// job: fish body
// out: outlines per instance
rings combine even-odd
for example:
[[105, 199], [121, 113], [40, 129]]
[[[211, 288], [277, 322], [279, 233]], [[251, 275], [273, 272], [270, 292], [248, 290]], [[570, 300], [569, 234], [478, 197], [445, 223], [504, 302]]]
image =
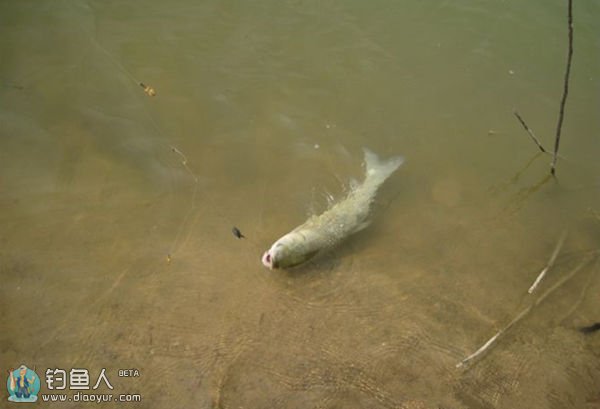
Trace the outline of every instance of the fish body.
[[333, 247], [346, 237], [368, 226], [368, 218], [371, 204], [380, 185], [403, 163], [404, 159], [399, 156], [382, 161], [370, 150], [364, 148], [366, 171], [364, 182], [353, 186], [347, 197], [323, 213], [310, 217], [307, 221], [279, 239], [263, 254], [262, 263], [270, 269], [293, 267], [307, 261], [322, 250]]

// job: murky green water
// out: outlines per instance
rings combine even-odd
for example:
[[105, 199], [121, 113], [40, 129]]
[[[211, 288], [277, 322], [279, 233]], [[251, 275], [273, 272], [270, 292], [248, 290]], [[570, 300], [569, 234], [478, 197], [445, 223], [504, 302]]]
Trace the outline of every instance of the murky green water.
[[[4, 1], [0, 6], [0, 364], [3, 372], [26, 363], [44, 379], [46, 369], [88, 368], [92, 385], [104, 367], [114, 389], [83, 392], [142, 394], [135, 407], [265, 408], [600, 408], [600, 333], [585, 336], [576, 329], [600, 320], [600, 189], [599, 134], [600, 80], [599, 5], [591, 0], [574, 2], [575, 48], [557, 180], [548, 178], [550, 157], [539, 153], [512, 113], [516, 107], [547, 148], [552, 149], [566, 58], [566, 2], [324, 2], [302, 1], [214, 2]], [[402, 153], [408, 161], [380, 190], [371, 226], [331, 253], [293, 272], [267, 271], [259, 257], [277, 238], [326, 206], [328, 193], [340, 198], [350, 177], [360, 178], [363, 145], [385, 157]], [[487, 352], [462, 369], [455, 366], [530, 306], [529, 313], [507, 330]], [[569, 233], [553, 267], [532, 296], [526, 290], [546, 264], [564, 228]], [[118, 369], [138, 368], [141, 377], [118, 378]], [[89, 407], [89, 403], [39, 403], [59, 407]], [[154, 86], [158, 96], [147, 97], [139, 82]], [[248, 238], [239, 241], [230, 232], [237, 225]]]

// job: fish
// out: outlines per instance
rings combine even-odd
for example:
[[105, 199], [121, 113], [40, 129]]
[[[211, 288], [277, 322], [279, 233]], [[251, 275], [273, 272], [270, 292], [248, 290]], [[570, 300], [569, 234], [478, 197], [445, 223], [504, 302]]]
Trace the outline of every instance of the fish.
[[312, 216], [302, 224], [280, 238], [264, 253], [261, 260], [264, 266], [270, 269], [287, 268], [299, 265], [309, 260], [320, 252], [335, 246], [348, 236], [357, 232], [368, 226], [371, 205], [381, 184], [404, 163], [403, 156], [395, 156], [383, 161], [374, 153], [364, 147], [365, 178], [362, 183], [354, 183], [346, 197], [321, 214]]

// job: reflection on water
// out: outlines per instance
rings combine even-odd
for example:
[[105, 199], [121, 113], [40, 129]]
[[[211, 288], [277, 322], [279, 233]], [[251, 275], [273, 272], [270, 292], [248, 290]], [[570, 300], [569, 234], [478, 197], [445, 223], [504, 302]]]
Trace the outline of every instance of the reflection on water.
[[[597, 135], [600, 130], [597, 29], [592, 19], [600, 10], [589, 1], [576, 7], [576, 48], [557, 179], [548, 178], [550, 157], [539, 153], [511, 112], [516, 107], [546, 146], [551, 146], [562, 83], [566, 42], [563, 4], [380, 3], [299, 1], [246, 3], [218, 2], [146, 2], [143, 8], [119, 2], [65, 2], [6, 2], [0, 6], [0, 82], [0, 278], [0, 360], [5, 371], [22, 363], [35, 367], [43, 381], [45, 368], [88, 368], [93, 375], [106, 368], [117, 393], [139, 393], [151, 407], [259, 408], [263, 407], [474, 408], [578, 408], [599, 406], [598, 334], [583, 335], [576, 328], [600, 321], [598, 265], [600, 196]], [[351, 178], [360, 178], [363, 145], [386, 157], [403, 153], [408, 163], [381, 187], [371, 226], [328, 254], [296, 270], [269, 272], [260, 263], [260, 255], [274, 240], [326, 206], [328, 194], [340, 198]], [[506, 331], [489, 350], [463, 369], [455, 366], [529, 307], [529, 314]], [[570, 231], [555, 263], [532, 296], [526, 291], [547, 262], [564, 228]], [[117, 370], [139, 368], [140, 378], [118, 378]], [[145, 94], [140, 82], [155, 88], [156, 97]], [[231, 234], [234, 225], [248, 238], [240, 240]]]

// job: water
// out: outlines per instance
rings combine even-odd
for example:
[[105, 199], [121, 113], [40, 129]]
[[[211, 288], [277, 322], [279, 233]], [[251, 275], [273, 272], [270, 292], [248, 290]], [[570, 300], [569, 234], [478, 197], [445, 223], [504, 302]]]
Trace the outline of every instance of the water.
[[[36, 368], [44, 386], [45, 368], [88, 368], [92, 385], [104, 367], [115, 390], [99, 389], [95, 392], [140, 394], [146, 407], [253, 408], [360, 407], [377, 408], [575, 408], [600, 406], [599, 335], [582, 335], [577, 328], [600, 320], [597, 253], [600, 242], [600, 187], [598, 154], [600, 67], [596, 2], [575, 3], [575, 52], [556, 180], [548, 179], [550, 157], [539, 153], [512, 113], [516, 107], [547, 148], [552, 148], [566, 57], [566, 5], [561, 2], [376, 2], [145, 2], [143, 6], [117, 2], [4, 2], [0, 7], [0, 275], [1, 279], [0, 358], [4, 372], [23, 363]], [[408, 162], [381, 187], [371, 226], [327, 255], [293, 272], [266, 271], [259, 256], [279, 237], [327, 205], [327, 195], [339, 198], [351, 177], [360, 179], [363, 145], [385, 157], [402, 153]], [[465, 368], [455, 367], [586, 259], [588, 263], [504, 333], [488, 351]], [[548, 260], [564, 228], [569, 233], [554, 266], [532, 296], [526, 291]], [[138, 368], [140, 377], [118, 378], [118, 369]], [[158, 96], [148, 97], [138, 83], [154, 86]], [[249, 238], [239, 241], [230, 231], [235, 225]], [[86, 404], [73, 402], [54, 405], [77, 408]]]

